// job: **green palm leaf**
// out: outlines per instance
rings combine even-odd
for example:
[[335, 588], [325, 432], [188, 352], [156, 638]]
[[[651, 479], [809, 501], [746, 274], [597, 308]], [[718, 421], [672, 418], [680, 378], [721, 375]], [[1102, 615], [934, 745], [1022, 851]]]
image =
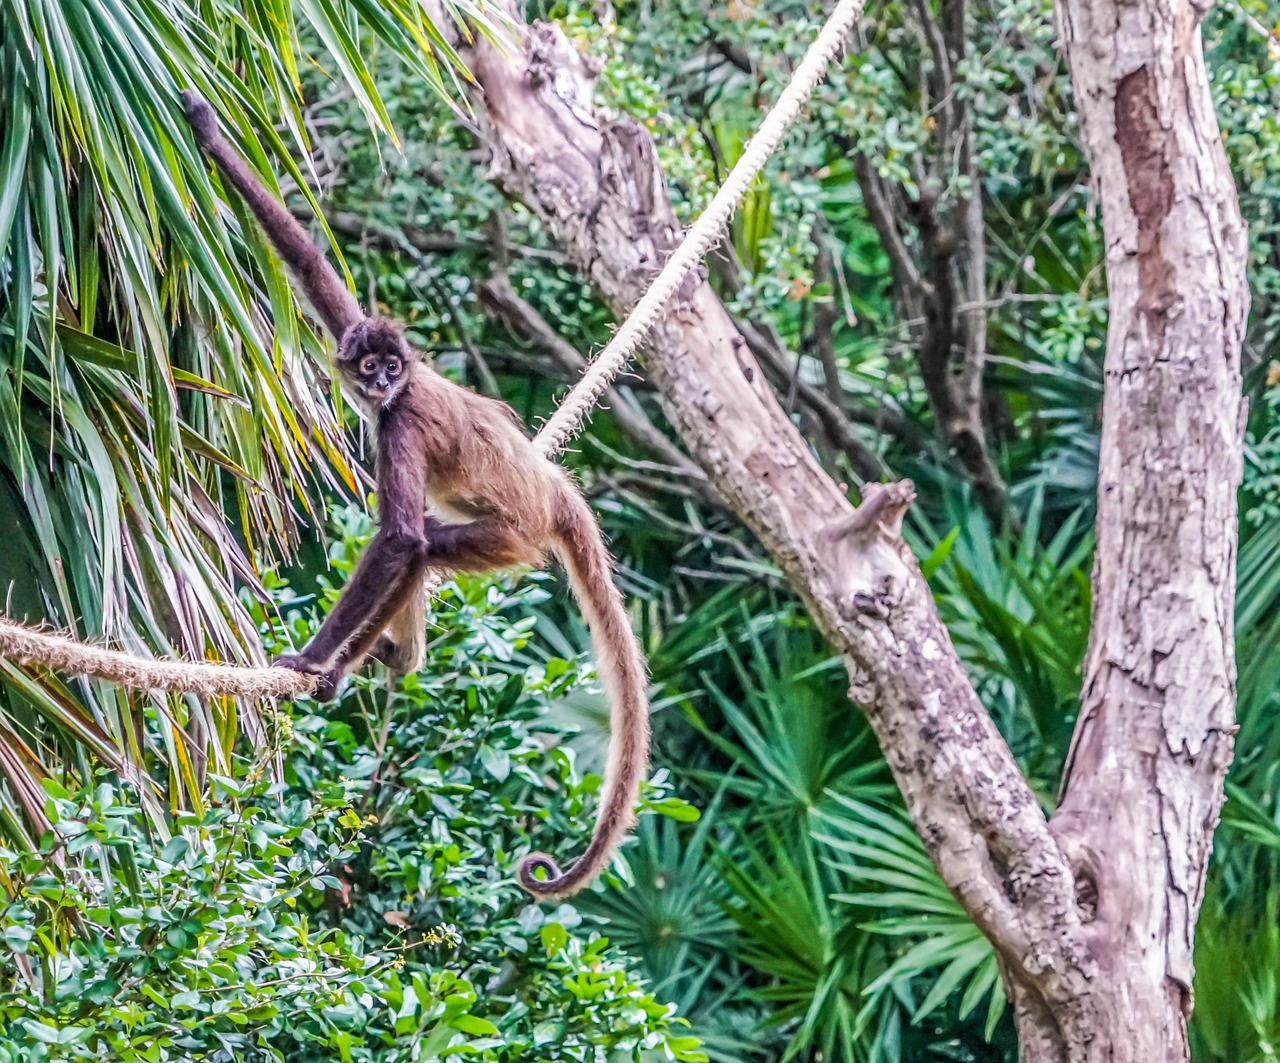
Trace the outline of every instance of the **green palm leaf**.
[[[280, 264], [212, 176], [188, 132], [177, 92], [191, 86], [215, 103], [233, 140], [271, 187], [279, 170], [311, 198], [291, 150], [307, 148], [298, 75], [300, 60], [317, 64], [354, 95], [376, 133], [395, 137], [365, 59], [371, 41], [442, 91], [453, 55], [417, 4], [402, 0], [310, 0], [295, 9], [284, 0], [0, 0], [0, 19], [7, 28], [0, 51], [0, 515], [10, 537], [3, 566], [9, 615], [33, 622], [49, 620], [83, 637], [103, 638], [132, 652], [261, 662], [256, 625], [237, 595], [258, 590], [253, 552], [289, 553], [304, 523], [316, 523], [325, 492], [352, 493], [358, 478], [323, 371], [322, 342], [302, 319]], [[153, 699], [5, 665], [0, 672], [0, 728], [8, 741], [0, 772], [9, 787], [0, 828], [24, 840], [41, 830], [40, 777], [97, 758], [179, 807], [197, 807], [205, 769], [225, 765], [238, 731], [237, 706], [187, 698]], [[476, 15], [489, 33], [499, 25], [468, 0], [450, 5], [450, 16]], [[304, 55], [303, 38], [321, 43]]]
[[832, 848], [831, 864], [848, 882], [865, 884], [866, 888], [837, 893], [832, 900], [859, 908], [889, 913], [858, 924], [866, 932], [913, 941], [863, 991], [873, 1001], [885, 991], [924, 979], [932, 982], [922, 1000], [912, 1009], [911, 1022], [920, 1023], [964, 987], [957, 1006], [959, 1019], [967, 1017], [984, 998], [988, 1000], [985, 1034], [989, 1040], [1004, 1009], [1004, 995], [997, 987], [998, 969], [992, 947], [944, 886], [908, 818], [900, 813], [888, 811], [847, 796], [832, 794], [835, 805], [818, 811], [827, 828], [814, 837]]

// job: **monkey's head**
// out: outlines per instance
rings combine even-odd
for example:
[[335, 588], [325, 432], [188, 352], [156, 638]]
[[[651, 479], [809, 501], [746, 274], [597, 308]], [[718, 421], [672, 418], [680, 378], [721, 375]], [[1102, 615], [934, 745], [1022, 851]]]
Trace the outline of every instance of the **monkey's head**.
[[385, 408], [393, 402], [407, 383], [409, 364], [420, 355], [410, 346], [392, 322], [366, 318], [349, 328], [342, 338], [338, 348], [337, 365], [344, 382], [373, 408]]

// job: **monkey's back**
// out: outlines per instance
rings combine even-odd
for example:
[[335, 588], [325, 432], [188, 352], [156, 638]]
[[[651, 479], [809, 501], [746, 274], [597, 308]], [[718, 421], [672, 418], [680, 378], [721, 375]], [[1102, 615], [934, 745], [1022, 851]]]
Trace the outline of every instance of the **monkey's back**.
[[399, 409], [393, 412], [406, 445], [426, 458], [426, 506], [447, 520], [473, 520], [486, 516], [498, 517], [532, 548], [529, 563], [539, 563], [555, 522], [557, 507], [566, 488], [573, 489], [567, 473], [536, 450], [511, 407], [448, 381], [423, 362], [411, 366], [412, 377]]

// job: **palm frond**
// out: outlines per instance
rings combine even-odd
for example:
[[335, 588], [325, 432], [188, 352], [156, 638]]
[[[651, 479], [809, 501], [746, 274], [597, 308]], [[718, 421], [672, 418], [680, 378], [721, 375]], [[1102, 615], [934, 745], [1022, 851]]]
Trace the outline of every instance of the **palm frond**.
[[887, 913], [858, 923], [865, 932], [911, 941], [863, 991], [870, 999], [892, 989], [900, 993], [911, 983], [928, 977], [931, 983], [926, 995], [912, 1009], [911, 1023], [920, 1023], [958, 993], [957, 1016], [963, 1021], [984, 999], [988, 1002], [984, 1034], [989, 1041], [1005, 1007], [995, 955], [991, 945], [944, 886], [909, 820], [904, 815], [876, 807], [851, 797], [835, 794], [837, 810], [819, 813], [828, 828], [815, 836], [833, 850], [832, 864], [848, 881], [865, 887], [836, 894], [832, 899], [866, 911]]
[[[376, 134], [394, 136], [364, 58], [371, 39], [443, 90], [452, 55], [417, 5], [403, 0], [305, 3], [299, 10], [320, 50], [304, 57], [291, 4], [277, 0], [214, 3], [195, 0], [0, 0], [0, 18], [9, 29], [0, 48], [0, 303], [0, 509], [9, 532], [10, 615], [33, 622], [50, 620], [82, 637], [107, 639], [130, 651], [260, 662], [256, 627], [237, 595], [258, 590], [253, 550], [286, 554], [297, 544], [303, 523], [319, 523], [324, 494], [356, 492], [358, 477], [323, 370], [323, 345], [301, 316], [282, 269], [235, 204], [226, 202], [190, 137], [177, 92], [191, 86], [213, 101], [237, 145], [274, 190], [276, 169], [311, 197], [291, 150], [305, 158], [308, 137], [299, 87], [299, 61], [318, 62], [358, 98]], [[32, 777], [75, 762], [78, 748], [143, 779], [153, 756], [173, 769], [173, 800], [188, 808], [196, 801], [206, 765], [225, 761], [237, 731], [236, 706], [137, 697], [84, 682], [66, 686], [47, 676], [6, 666], [0, 685], [0, 721], [29, 752], [0, 766], [15, 796], [28, 791]], [[493, 32], [493, 16], [464, 0], [449, 12], [480, 15]]]

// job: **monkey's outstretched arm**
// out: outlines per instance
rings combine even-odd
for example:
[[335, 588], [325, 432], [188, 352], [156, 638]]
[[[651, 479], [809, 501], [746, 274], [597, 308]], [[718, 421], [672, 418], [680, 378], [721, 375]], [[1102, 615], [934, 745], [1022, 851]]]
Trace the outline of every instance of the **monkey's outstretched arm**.
[[298, 280], [309, 303], [336, 340], [340, 340], [349, 327], [364, 319], [365, 315], [337, 272], [297, 220], [270, 194], [218, 130], [216, 115], [209, 103], [193, 92], [182, 91], [186, 115], [201, 149], [217, 166], [227, 181], [239, 192], [282, 259]]

